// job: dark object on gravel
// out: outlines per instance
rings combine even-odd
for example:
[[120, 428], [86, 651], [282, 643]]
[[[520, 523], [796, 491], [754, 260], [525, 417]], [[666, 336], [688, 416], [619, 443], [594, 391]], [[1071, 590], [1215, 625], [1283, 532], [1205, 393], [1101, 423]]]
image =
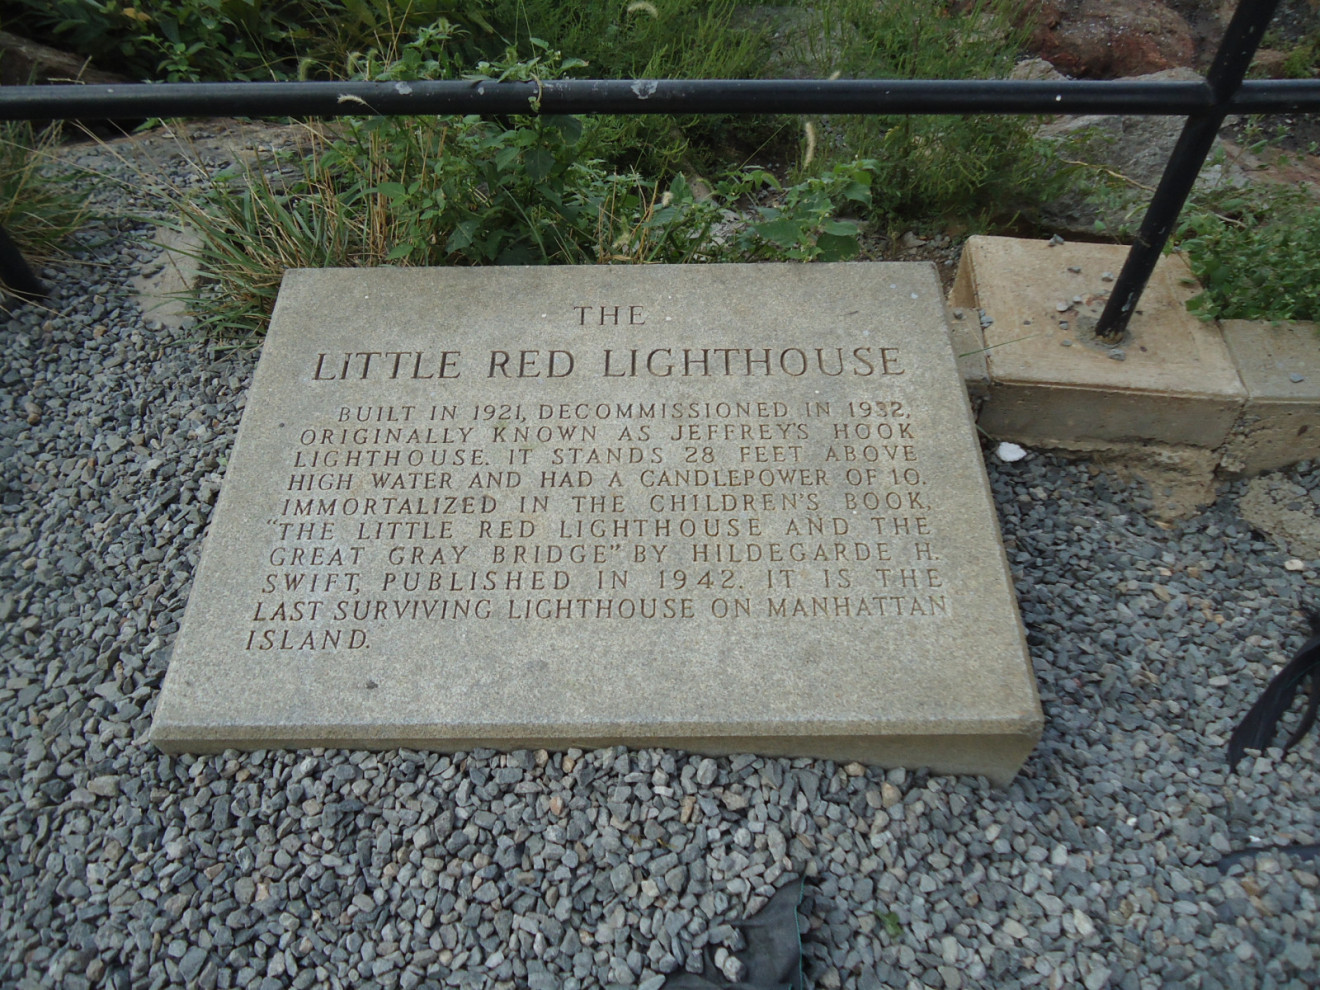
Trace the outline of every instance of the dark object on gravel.
[[1312, 634], [1294, 657], [1269, 684], [1233, 733], [1228, 743], [1228, 759], [1231, 769], [1236, 767], [1247, 748], [1264, 750], [1271, 744], [1281, 719], [1289, 710], [1304, 680], [1310, 676], [1310, 698], [1300, 724], [1283, 747], [1286, 754], [1314, 725], [1320, 706], [1320, 612], [1311, 612], [1308, 617]]
[[1320, 856], [1320, 844], [1299, 844], [1297, 845], [1265, 845], [1235, 850], [1223, 856], [1216, 864], [1220, 872], [1225, 874], [1235, 865], [1245, 859], [1264, 853], [1281, 853], [1304, 860], [1311, 860]]
[[0, 283], [13, 294], [24, 299], [40, 298], [46, 296], [46, 288], [33, 272], [19, 249], [2, 226], [0, 226]]
[[702, 975], [685, 972], [672, 973], [663, 984], [663, 990], [802, 990], [801, 951], [797, 909], [802, 897], [803, 882], [796, 880], [781, 887], [760, 911], [743, 921], [732, 923], [743, 932], [746, 948], [735, 954], [744, 967], [741, 981], [729, 982], [715, 965], [708, 946]]

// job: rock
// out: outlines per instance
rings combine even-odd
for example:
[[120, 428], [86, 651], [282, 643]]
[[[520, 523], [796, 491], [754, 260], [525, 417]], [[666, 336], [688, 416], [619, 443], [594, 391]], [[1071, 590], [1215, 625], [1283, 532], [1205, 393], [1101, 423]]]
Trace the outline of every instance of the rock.
[[1033, 57], [1016, 63], [1008, 78], [1015, 80], [1038, 81], [1048, 81], [1053, 82], [1068, 78], [1043, 58]]
[[1264, 77], [1274, 79], [1287, 78], [1285, 68], [1290, 52], [1267, 48], [1259, 48], [1253, 57], [1253, 69]]
[[1076, 78], [1126, 78], [1193, 64], [1196, 56], [1196, 41], [1190, 26], [1181, 15], [1155, 0], [1041, 0], [1035, 7], [1038, 19], [1031, 46], [1041, 57], [1063, 73]]
[[[1107, 170], [1125, 177], [1131, 195], [1113, 198], [1102, 204], [1090, 200], [1081, 192], [1071, 192], [1040, 206], [1041, 220], [1046, 226], [1072, 236], [1094, 234], [1099, 221], [1107, 231], [1116, 231], [1125, 225], [1138, 226], [1150, 194], [1142, 190], [1156, 187], [1183, 127], [1183, 118], [1164, 116], [1090, 115], [1057, 118], [1041, 127], [1040, 136], [1064, 145], [1066, 158], [1079, 160], [1094, 168]], [[1226, 169], [1204, 168], [1197, 186], [1204, 187], [1225, 183], [1235, 187], [1246, 183], [1246, 173], [1235, 164]], [[1140, 76], [1137, 81], [1195, 81], [1202, 78], [1191, 68], [1176, 68]], [[1224, 147], [1218, 138], [1211, 155]]]
[[1320, 559], [1320, 522], [1313, 503], [1303, 502], [1278, 474], [1269, 474], [1252, 479], [1238, 502], [1238, 508], [1243, 518], [1268, 537], [1281, 549], [1300, 559]]
[[99, 797], [115, 797], [119, 792], [119, 777], [112, 775], [101, 775], [90, 780], [86, 788], [89, 792]]

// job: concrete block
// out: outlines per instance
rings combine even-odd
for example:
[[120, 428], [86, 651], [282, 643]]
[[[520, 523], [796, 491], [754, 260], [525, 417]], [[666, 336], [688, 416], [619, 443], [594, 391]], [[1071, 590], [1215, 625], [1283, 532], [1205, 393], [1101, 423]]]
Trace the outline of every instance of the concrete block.
[[465, 748], [660, 745], [702, 752], [816, 756], [1011, 778], [1040, 736], [1042, 715], [982, 462], [933, 267], [913, 264], [845, 264], [289, 271], [284, 281], [155, 716], [151, 738], [167, 752], [296, 746]]
[[958, 278], [963, 299], [973, 296], [989, 321], [984, 330], [992, 389], [978, 422], [989, 435], [1029, 443], [1147, 442], [1213, 448], [1223, 444], [1247, 396], [1217, 326], [1187, 313], [1185, 302], [1197, 291], [1185, 264], [1176, 256], [1162, 259], [1131, 322], [1129, 339], [1114, 348], [1097, 343], [1093, 330], [1127, 252], [1123, 246], [1070, 243], [1050, 247], [1049, 242], [978, 236], [967, 241]]
[[1253, 475], [1309, 459], [1320, 458], [1320, 325], [1312, 323], [1273, 323], [1233, 320], [1222, 322], [1224, 337], [1247, 392], [1246, 403], [1226, 445], [1220, 467], [1224, 474]]

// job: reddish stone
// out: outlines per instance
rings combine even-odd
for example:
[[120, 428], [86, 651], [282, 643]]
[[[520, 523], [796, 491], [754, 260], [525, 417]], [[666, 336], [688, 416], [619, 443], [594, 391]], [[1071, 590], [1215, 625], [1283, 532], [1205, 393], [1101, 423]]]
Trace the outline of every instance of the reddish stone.
[[1196, 44], [1192, 30], [1184, 18], [1157, 0], [1036, 0], [1034, 7], [1036, 26], [1031, 46], [1039, 55], [1067, 75], [1080, 78], [1114, 78], [1134, 76], [1194, 64]]

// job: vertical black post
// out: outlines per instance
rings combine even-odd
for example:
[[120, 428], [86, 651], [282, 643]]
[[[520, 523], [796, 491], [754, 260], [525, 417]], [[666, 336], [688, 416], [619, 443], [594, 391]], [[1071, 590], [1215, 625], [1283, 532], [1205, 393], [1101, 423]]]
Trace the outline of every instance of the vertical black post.
[[1214, 94], [1214, 107], [1189, 116], [1170, 157], [1135, 240], [1096, 328], [1096, 336], [1106, 342], [1117, 342], [1125, 336], [1132, 315], [1227, 114], [1225, 107], [1239, 88], [1262, 37], [1280, 0], [1240, 0], [1206, 79]]
[[40, 298], [46, 296], [46, 288], [33, 272], [18, 247], [12, 240], [3, 226], [0, 226], [0, 297], [6, 288], [14, 295], [23, 299]]

